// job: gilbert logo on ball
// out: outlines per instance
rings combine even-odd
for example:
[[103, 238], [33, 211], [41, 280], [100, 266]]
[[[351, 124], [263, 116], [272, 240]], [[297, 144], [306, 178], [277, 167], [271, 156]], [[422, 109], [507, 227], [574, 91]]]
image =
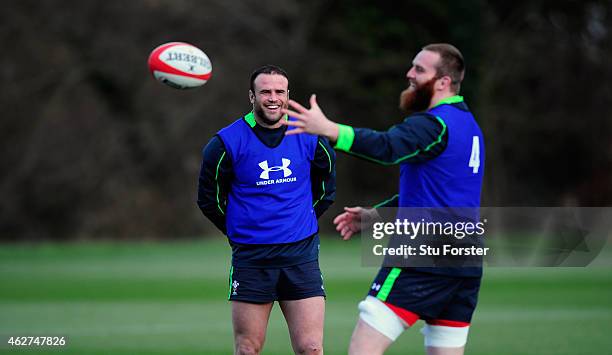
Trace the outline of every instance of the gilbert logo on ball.
[[210, 79], [212, 72], [212, 65], [207, 55], [200, 49], [190, 44], [182, 42], [171, 42], [159, 46], [152, 51], [148, 59], [148, 65], [151, 72], [156, 79], [174, 88], [181, 89], [195, 88], [203, 85]]

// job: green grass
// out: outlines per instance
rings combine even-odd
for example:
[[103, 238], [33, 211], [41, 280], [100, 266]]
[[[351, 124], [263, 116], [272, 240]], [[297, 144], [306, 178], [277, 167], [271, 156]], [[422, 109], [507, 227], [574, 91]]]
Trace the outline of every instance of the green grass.
[[[62, 349], [41, 348], [28, 351], [0, 345], [0, 353], [125, 354], [232, 354], [230, 306], [226, 300], [230, 250], [224, 241], [217, 238], [213, 241], [166, 243], [100, 243], [0, 245], [0, 338], [4, 343], [9, 335], [67, 335], [69, 346]], [[468, 354], [599, 354], [612, 352], [612, 266], [605, 260], [597, 266], [585, 268], [490, 268], [486, 270], [478, 308], [473, 321], [468, 348]], [[324, 238], [321, 251], [321, 262], [328, 294], [325, 336], [326, 354], [344, 354], [357, 316], [356, 304], [363, 298], [377, 269], [360, 267], [359, 240], [344, 242]], [[277, 305], [270, 322], [263, 354], [291, 354], [289, 335]], [[408, 330], [387, 354], [423, 354], [422, 337], [417, 328]]]

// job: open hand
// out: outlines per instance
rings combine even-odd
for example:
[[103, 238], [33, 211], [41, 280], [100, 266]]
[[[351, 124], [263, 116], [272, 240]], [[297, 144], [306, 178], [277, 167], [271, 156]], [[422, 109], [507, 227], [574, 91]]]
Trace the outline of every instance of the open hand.
[[333, 222], [336, 226], [336, 230], [341, 234], [343, 240], [349, 240], [353, 235], [361, 230], [363, 224], [370, 224], [379, 217], [375, 209], [370, 209], [359, 207], [345, 207], [344, 212], [336, 217]]
[[318, 105], [316, 99], [316, 95], [313, 94], [310, 99], [310, 109], [307, 109], [297, 102], [293, 100], [289, 100], [288, 104], [293, 110], [287, 109], [283, 109], [283, 113], [295, 118], [295, 121], [281, 120], [282, 124], [296, 128], [291, 130], [287, 130], [286, 135], [290, 135], [304, 133], [309, 133], [315, 135], [324, 136], [328, 138], [332, 141], [336, 141], [338, 136], [338, 128], [337, 124], [329, 120], [322, 111]]

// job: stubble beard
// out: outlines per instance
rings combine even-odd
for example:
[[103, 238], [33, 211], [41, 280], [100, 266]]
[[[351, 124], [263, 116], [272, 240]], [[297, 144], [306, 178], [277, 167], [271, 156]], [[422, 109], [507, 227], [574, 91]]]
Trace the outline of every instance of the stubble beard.
[[[275, 119], [269, 117], [265, 112], [261, 105], [256, 105], [255, 104], [254, 111], [257, 116], [262, 122], [263, 123], [268, 126], [272, 126], [279, 122], [283, 115], [281, 114]], [[286, 105], [281, 105], [282, 108], [286, 108]]]

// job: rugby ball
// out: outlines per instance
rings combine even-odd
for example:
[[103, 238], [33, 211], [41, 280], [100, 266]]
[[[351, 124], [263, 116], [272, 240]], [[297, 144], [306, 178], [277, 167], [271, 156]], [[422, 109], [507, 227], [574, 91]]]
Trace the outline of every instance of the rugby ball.
[[153, 50], [149, 56], [148, 61], [149, 70], [157, 80], [174, 88], [179, 89], [186, 89], [198, 87], [203, 85], [210, 79], [212, 72], [212, 65], [210, 60], [206, 54], [198, 48], [190, 44], [182, 42], [170, 42], [159, 46]]

